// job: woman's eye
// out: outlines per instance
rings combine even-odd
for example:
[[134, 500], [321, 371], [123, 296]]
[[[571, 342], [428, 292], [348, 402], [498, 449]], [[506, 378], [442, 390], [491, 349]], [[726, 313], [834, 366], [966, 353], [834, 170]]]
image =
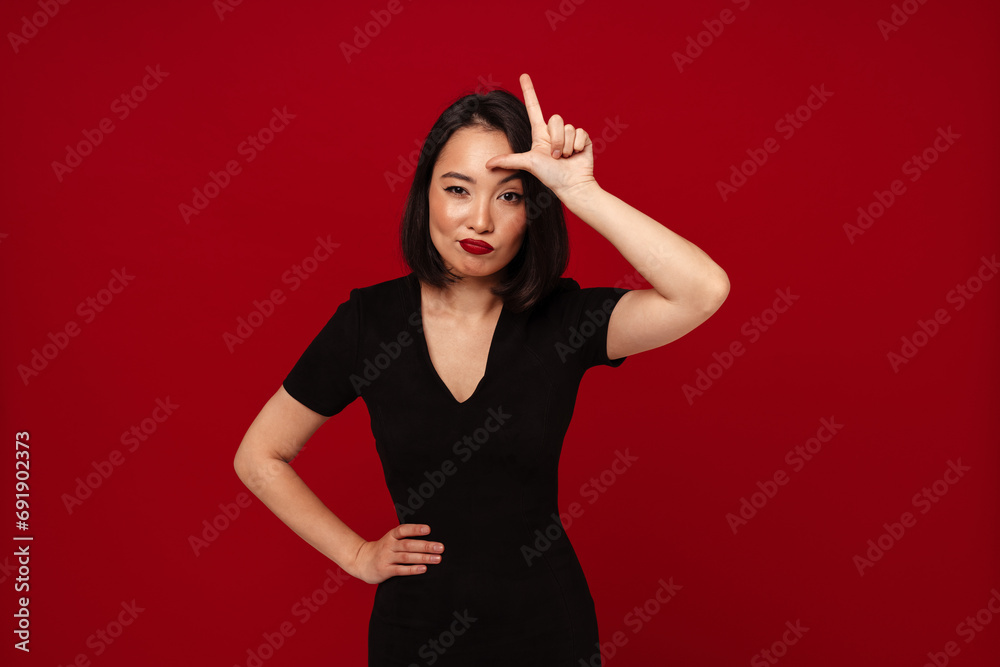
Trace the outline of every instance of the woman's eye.
[[523, 199], [523, 195], [519, 193], [513, 192], [507, 192], [500, 196], [505, 197], [509, 195], [513, 197], [513, 199], [505, 199], [505, 201], [513, 203], [518, 203]]
[[[453, 191], [460, 190], [464, 192], [465, 190], [463, 187], [459, 186], [450, 186], [445, 188], [445, 191]], [[454, 194], [463, 194], [459, 192], [458, 192], [454, 192]]]

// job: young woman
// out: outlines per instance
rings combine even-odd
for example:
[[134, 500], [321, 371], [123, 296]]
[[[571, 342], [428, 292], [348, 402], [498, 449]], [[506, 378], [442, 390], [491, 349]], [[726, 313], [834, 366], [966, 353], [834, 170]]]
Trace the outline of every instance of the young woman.
[[[626, 357], [667, 344], [700, 325], [720, 307], [730, 290], [726, 273], [699, 248], [602, 189], [593, 176], [593, 147], [588, 133], [553, 114], [546, 123], [527, 73], [520, 77], [525, 103], [503, 89], [462, 97], [441, 114], [424, 143], [401, 224], [401, 244], [409, 275], [351, 291], [252, 423], [235, 456], [235, 470], [250, 490], [296, 533], [353, 576], [377, 586], [369, 627], [369, 666], [601, 665], [596, 614], [585, 576], [558, 519], [557, 478], [560, 451], [584, 371], [597, 365], [620, 366]], [[359, 396], [366, 402], [386, 481], [400, 523], [370, 542], [339, 521], [288, 465], [319, 426]], [[584, 288], [563, 275], [569, 257], [563, 205], [607, 239], [650, 283], [653, 289]]]

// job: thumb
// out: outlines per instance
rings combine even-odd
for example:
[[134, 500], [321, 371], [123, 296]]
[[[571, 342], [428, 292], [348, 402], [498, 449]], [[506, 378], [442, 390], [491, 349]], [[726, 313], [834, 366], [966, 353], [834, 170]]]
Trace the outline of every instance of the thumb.
[[526, 153], [512, 153], [510, 154], [500, 155], [492, 157], [485, 165], [487, 169], [499, 168], [503, 169], [532, 171], [532, 162], [530, 154]]

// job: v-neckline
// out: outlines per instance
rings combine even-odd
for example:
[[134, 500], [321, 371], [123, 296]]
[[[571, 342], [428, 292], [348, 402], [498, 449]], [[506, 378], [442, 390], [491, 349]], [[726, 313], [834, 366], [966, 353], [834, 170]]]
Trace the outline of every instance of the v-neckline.
[[422, 305], [422, 291], [420, 281], [412, 272], [410, 275], [416, 312], [420, 318], [420, 323], [417, 334], [419, 338], [423, 356], [430, 371], [441, 388], [455, 405], [464, 405], [470, 402], [479, 393], [480, 389], [490, 373], [493, 363], [493, 359], [502, 325], [505, 321], [506, 305], [502, 304], [501, 309], [491, 339], [484, 371], [472, 393], [463, 401], [459, 401], [441, 377], [431, 358], [424, 331]]

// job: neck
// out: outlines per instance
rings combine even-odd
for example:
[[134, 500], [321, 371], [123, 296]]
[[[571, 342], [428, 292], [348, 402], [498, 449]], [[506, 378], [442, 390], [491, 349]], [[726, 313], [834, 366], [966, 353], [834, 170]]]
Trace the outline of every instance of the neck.
[[443, 288], [436, 288], [420, 283], [422, 301], [427, 312], [443, 315], [474, 319], [482, 319], [494, 316], [503, 304], [503, 300], [492, 293], [491, 289], [499, 283], [496, 276], [466, 276], [461, 280]]

